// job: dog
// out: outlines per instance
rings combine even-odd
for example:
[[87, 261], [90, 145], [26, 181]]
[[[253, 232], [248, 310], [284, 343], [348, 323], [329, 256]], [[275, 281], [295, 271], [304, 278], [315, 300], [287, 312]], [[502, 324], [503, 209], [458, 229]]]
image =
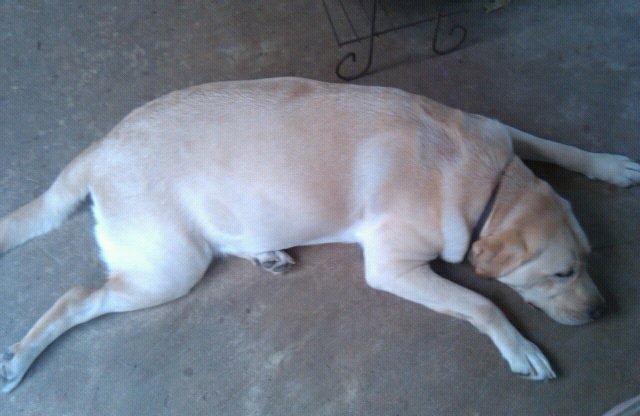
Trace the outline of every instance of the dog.
[[211, 83], [170, 93], [133, 111], [107, 134], [67, 165], [44, 194], [0, 219], [0, 253], [58, 226], [87, 196], [91, 197], [96, 239], [109, 275], [100, 288], [74, 287], [64, 294], [0, 360], [0, 374], [3, 392], [14, 390], [38, 355], [61, 334], [76, 325], [107, 313], [131, 311], [163, 304], [187, 294], [201, 278], [215, 256], [232, 255], [246, 258], [275, 274], [285, 272], [295, 261], [282, 250], [295, 246], [334, 242], [360, 244], [363, 250], [366, 282], [372, 287], [465, 320], [490, 337], [513, 372], [538, 381], [557, 377], [540, 349], [522, 336], [491, 301], [434, 273], [428, 263], [439, 257], [454, 264], [468, 259], [478, 276], [497, 279], [561, 324], [584, 324], [602, 315], [606, 303], [589, 276], [584, 263], [590, 246], [570, 207], [548, 184], [534, 176], [519, 157], [546, 161], [622, 187], [640, 183], [640, 165], [624, 156], [591, 153], [530, 135], [492, 119], [459, 111], [422, 97], [391, 88], [334, 84], [295, 78], [273, 79]]

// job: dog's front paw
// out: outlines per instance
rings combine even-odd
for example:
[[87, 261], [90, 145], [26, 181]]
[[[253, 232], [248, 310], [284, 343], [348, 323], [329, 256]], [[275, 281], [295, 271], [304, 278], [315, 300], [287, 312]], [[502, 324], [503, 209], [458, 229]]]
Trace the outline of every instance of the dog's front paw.
[[536, 345], [524, 338], [518, 340], [516, 347], [503, 356], [509, 364], [511, 371], [524, 377], [533, 380], [555, 379], [556, 375], [547, 359], [540, 349]]
[[635, 185], [640, 183], [640, 164], [632, 160], [625, 156], [613, 154], [601, 153], [592, 153], [588, 172], [586, 174], [589, 178], [601, 180], [618, 186], [625, 187]]

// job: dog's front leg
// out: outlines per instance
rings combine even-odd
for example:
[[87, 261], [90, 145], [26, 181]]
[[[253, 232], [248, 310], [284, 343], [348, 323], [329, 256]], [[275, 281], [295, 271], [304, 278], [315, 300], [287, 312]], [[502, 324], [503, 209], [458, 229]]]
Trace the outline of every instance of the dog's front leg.
[[521, 159], [549, 162], [570, 170], [583, 174], [592, 179], [596, 179], [624, 187], [640, 183], [640, 165], [627, 157], [622, 155], [603, 153], [593, 153], [571, 146], [540, 138], [514, 128], [507, 126], [513, 145], [514, 151]]
[[510, 367], [512, 371], [534, 380], [552, 379], [556, 377], [547, 359], [537, 346], [523, 337], [496, 306], [483, 296], [443, 278], [432, 271], [428, 264], [413, 259], [409, 260], [398, 251], [379, 241], [369, 241], [363, 244], [365, 259], [365, 273], [368, 284], [374, 288], [386, 291], [406, 299], [423, 305], [435, 311], [466, 320], [491, 338]]

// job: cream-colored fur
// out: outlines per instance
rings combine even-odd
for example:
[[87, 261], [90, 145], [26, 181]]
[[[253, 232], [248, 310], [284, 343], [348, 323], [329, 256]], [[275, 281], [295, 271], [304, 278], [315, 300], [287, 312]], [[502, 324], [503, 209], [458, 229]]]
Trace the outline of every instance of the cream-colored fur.
[[[621, 156], [595, 154], [537, 138], [487, 118], [458, 111], [421, 97], [394, 89], [331, 84], [291, 78], [213, 83], [168, 94], [132, 112], [104, 138], [75, 158], [41, 197], [0, 219], [0, 251], [7, 250], [58, 225], [85, 196], [91, 195], [96, 222], [95, 235], [110, 275], [100, 289], [72, 288], [53, 305], [20, 342], [10, 347], [0, 364], [4, 392], [12, 390], [45, 347], [69, 328], [103, 314], [151, 307], [185, 295], [200, 279], [214, 256], [229, 254], [251, 259], [275, 274], [286, 270], [294, 261], [282, 250], [293, 246], [329, 242], [359, 243], [364, 250], [366, 279], [370, 285], [447, 314], [466, 319], [491, 338], [513, 371], [537, 380], [556, 376], [540, 349], [523, 337], [490, 301], [435, 274], [428, 263], [439, 256], [451, 262], [463, 262], [471, 244], [470, 260], [480, 275], [496, 277], [562, 323], [588, 322], [604, 302], [583, 268], [589, 246], [568, 205], [514, 157], [512, 148], [525, 157], [550, 161], [598, 179], [625, 186], [640, 182], [640, 166]], [[471, 241], [472, 231], [498, 182], [496, 201], [477, 241]]]

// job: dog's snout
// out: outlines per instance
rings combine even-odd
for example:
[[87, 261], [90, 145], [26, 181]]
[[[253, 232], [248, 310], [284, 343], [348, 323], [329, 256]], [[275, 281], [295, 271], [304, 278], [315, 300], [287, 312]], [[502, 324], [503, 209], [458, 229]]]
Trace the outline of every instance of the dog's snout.
[[607, 305], [605, 302], [601, 302], [593, 307], [588, 311], [589, 315], [590, 318], [595, 320], [599, 318], [605, 314], [607, 310]]

